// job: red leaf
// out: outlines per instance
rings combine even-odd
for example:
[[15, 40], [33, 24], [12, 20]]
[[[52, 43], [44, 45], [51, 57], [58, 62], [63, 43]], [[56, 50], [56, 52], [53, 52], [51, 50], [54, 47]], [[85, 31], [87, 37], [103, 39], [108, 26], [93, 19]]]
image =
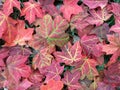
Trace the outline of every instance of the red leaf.
[[82, 12], [78, 14], [73, 16], [71, 19], [70, 23], [71, 27], [71, 29], [77, 28], [76, 29], [79, 31], [77, 32], [81, 31], [82, 32], [84, 28], [88, 26], [89, 24], [89, 23], [85, 21], [85, 19], [89, 14], [86, 12]]
[[17, 35], [13, 43], [16, 45], [17, 44], [21, 45], [25, 45], [26, 44], [25, 41], [28, 41], [32, 39], [33, 29], [31, 28], [25, 29], [25, 23], [23, 21], [19, 21], [18, 25], [17, 26]]
[[35, 2], [26, 2], [25, 1], [24, 6], [22, 10], [22, 15], [25, 15], [25, 19], [29, 21], [31, 23], [33, 23], [35, 21], [36, 17], [36, 16], [40, 18], [43, 17], [43, 13], [39, 3]]
[[18, 86], [17, 85], [15, 90], [26, 90], [33, 84], [31, 82], [26, 79], [24, 79]]
[[110, 29], [110, 31], [112, 31], [120, 34], [120, 18], [118, 17], [116, 17], [115, 20], [115, 25], [113, 25]]
[[43, 10], [47, 13], [48, 13], [53, 16], [60, 14], [59, 13], [59, 12], [54, 4], [54, 1], [56, 0], [39, 0]]
[[95, 34], [102, 39], [105, 39], [106, 41], [107, 37], [107, 34], [109, 30], [109, 27], [107, 23], [104, 23], [102, 26], [96, 27], [89, 33], [91, 34]]
[[8, 28], [5, 33], [4, 33], [2, 38], [6, 41], [5, 44], [5, 46], [10, 46], [14, 45], [13, 42], [17, 35], [17, 31], [15, 27], [11, 25], [9, 25]]
[[50, 54], [54, 51], [54, 47], [52, 44], [51, 46], [43, 47], [41, 48], [37, 54], [33, 59], [33, 60], [32, 64], [34, 69], [37, 69], [38, 67], [39, 70], [44, 67], [49, 66], [50, 66], [53, 59], [53, 56]]
[[20, 55], [29, 57], [30, 53], [31, 55], [32, 53], [29, 48], [20, 46], [13, 46], [15, 47], [11, 47], [9, 51], [9, 55], [12, 56], [16, 55]]
[[112, 10], [111, 11], [115, 14], [113, 15], [120, 16], [120, 7], [119, 3], [112, 3], [111, 6], [112, 6]]
[[77, 42], [72, 46], [69, 42], [67, 45], [66, 44], [62, 50], [62, 52], [55, 52], [54, 54], [56, 58], [56, 60], [58, 60], [60, 62], [64, 62], [64, 63], [69, 65], [73, 63], [73, 62], [77, 62], [81, 60], [81, 55], [82, 49], [80, 45], [79, 41]]
[[82, 7], [78, 6], [77, 4], [78, 0], [64, 0], [63, 4], [64, 3], [65, 4], [61, 6], [60, 10], [63, 14], [64, 17], [69, 21], [70, 21], [71, 15], [76, 14], [77, 14], [83, 11]]
[[100, 9], [98, 7], [98, 10], [91, 10], [90, 13], [91, 15], [87, 18], [86, 19], [87, 22], [93, 25], [96, 24], [94, 25], [98, 26], [104, 23], [104, 21], [107, 21], [112, 15], [111, 13], [110, 15], [106, 8]]
[[101, 48], [102, 50], [102, 47], [99, 43], [98, 45], [99, 41], [98, 37], [94, 35], [89, 35], [91, 36], [84, 35], [81, 39], [81, 41], [80, 41], [83, 48], [84, 53], [88, 55], [92, 55], [91, 54], [97, 57], [99, 57], [102, 53]]
[[3, 5], [3, 11], [8, 17], [13, 11], [13, 7], [17, 7], [20, 11], [20, 2], [17, 0], [5, 0], [4, 4]]
[[34, 72], [30, 75], [29, 79], [32, 83], [37, 84], [43, 81], [44, 76], [38, 71], [32, 71]]
[[31, 28], [25, 29], [25, 23], [22, 21], [17, 21], [19, 22], [16, 27], [16, 28], [11, 25], [10, 25], [8, 29], [5, 33], [3, 37], [6, 42], [5, 46], [15, 46], [17, 44], [21, 45], [25, 45], [26, 43], [26, 41], [28, 41], [32, 39], [33, 28], [32, 30]]
[[53, 79], [53, 80], [57, 80], [57, 81], [61, 79], [60, 74], [62, 74], [63, 70], [64, 70], [64, 66], [60, 66], [60, 64], [59, 63], [54, 61], [54, 63], [53, 61], [51, 65], [47, 67], [46, 74], [46, 80], [44, 81], [48, 82]]
[[64, 78], [62, 80], [65, 85], [67, 85], [68, 89], [69, 90], [85, 90], [83, 89], [82, 88], [82, 87], [78, 81], [80, 78], [80, 73], [78, 72], [70, 73], [72, 72], [66, 71], [64, 74]]
[[83, 0], [83, 3], [87, 5], [90, 9], [93, 9], [99, 7], [103, 8], [107, 5], [108, 1], [109, 0]]
[[0, 10], [0, 38], [1, 38], [3, 34], [6, 30], [7, 29], [9, 28], [9, 24], [12, 23], [16, 22], [15, 21], [11, 19], [11, 18], [6, 15], [5, 14], [4, 12]]
[[46, 84], [48, 85], [42, 85], [40, 88], [40, 90], [62, 90], [63, 86], [63, 85], [62, 81], [59, 81], [51, 80]]
[[114, 87], [108, 84], [101, 82], [100, 83], [99, 81], [97, 90], [116, 90]]
[[113, 63], [115, 63], [120, 53], [120, 47], [119, 46], [120, 38], [119, 34], [118, 36], [112, 35], [108, 35], [108, 42], [109, 40], [110, 44], [103, 45], [102, 49], [103, 47], [102, 51], [105, 52], [107, 53], [105, 54], [113, 54], [113, 55], [107, 65], [109, 66], [110, 65]]
[[120, 84], [119, 79], [120, 81], [120, 70], [119, 65], [120, 67], [120, 62], [116, 62], [116, 63], [110, 65], [107, 70], [104, 71], [105, 74], [104, 81], [109, 84], [113, 86], [119, 86]]
[[7, 62], [6, 62], [9, 75], [11, 76], [11, 78], [17, 82], [18, 82], [21, 77], [25, 77], [25, 78], [29, 77], [31, 70], [29, 66], [27, 65], [25, 65], [26, 60], [27, 62], [27, 57], [25, 56], [18, 55], [14, 56], [10, 56], [7, 58]]
[[3, 48], [1, 49], [0, 50], [0, 66], [5, 66], [3, 59], [7, 57], [9, 52], [9, 49], [7, 48]]

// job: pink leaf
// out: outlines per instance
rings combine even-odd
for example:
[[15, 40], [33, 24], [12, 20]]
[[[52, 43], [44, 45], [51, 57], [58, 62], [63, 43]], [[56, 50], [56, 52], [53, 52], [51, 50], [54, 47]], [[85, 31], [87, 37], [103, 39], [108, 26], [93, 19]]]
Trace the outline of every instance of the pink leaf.
[[66, 44], [62, 50], [62, 52], [55, 52], [54, 54], [56, 58], [56, 60], [58, 60], [60, 62], [64, 62], [64, 63], [69, 65], [73, 63], [73, 62], [77, 62], [81, 60], [81, 55], [82, 49], [78, 40], [73, 46], [69, 43], [67, 45]]
[[46, 80], [45, 81], [47, 82], [53, 79], [53, 80], [57, 80], [57, 81], [61, 79], [60, 74], [62, 74], [63, 70], [64, 70], [64, 66], [60, 66], [60, 64], [59, 63], [54, 61], [48, 68], [47, 66], [46, 75]]
[[64, 3], [65, 4], [61, 6], [60, 10], [63, 14], [64, 17], [69, 21], [70, 21], [71, 15], [76, 14], [77, 14], [83, 11], [82, 7], [78, 6], [77, 4], [78, 0], [64, 0], [63, 4]]
[[104, 21], [107, 21], [112, 15], [111, 13], [110, 15], [106, 8], [100, 9], [98, 7], [98, 10], [91, 10], [90, 13], [91, 15], [87, 18], [86, 19], [87, 22], [93, 25], [96, 24], [94, 25], [98, 26], [104, 23]]
[[31, 23], [33, 23], [35, 21], [36, 17], [36, 16], [40, 18], [43, 17], [43, 13], [39, 3], [33, 2], [25, 2], [24, 4], [24, 8], [22, 10], [22, 15], [25, 15], [25, 19], [29, 21]]
[[8, 17], [13, 11], [13, 7], [17, 7], [20, 11], [20, 2], [17, 0], [5, 0], [4, 4], [3, 5], [3, 11]]
[[9, 56], [7, 59], [7, 63], [6, 61], [7, 65], [8, 72], [12, 79], [14, 79], [17, 83], [21, 77], [25, 77], [25, 78], [29, 77], [29, 76], [31, 72], [31, 70], [29, 66], [27, 65], [25, 65], [26, 60], [27, 62], [27, 57], [25, 56], [18, 55], [14, 56]]
[[108, 1], [109, 0], [83, 0], [83, 3], [87, 5], [90, 9], [93, 9], [99, 7], [103, 8], [107, 5]]
[[64, 78], [62, 80], [65, 85], [67, 85], [68, 89], [69, 90], [85, 90], [83, 89], [82, 88], [82, 87], [78, 81], [80, 78], [80, 73], [78, 72], [72, 72], [74, 73], [67, 71], [64, 73]]

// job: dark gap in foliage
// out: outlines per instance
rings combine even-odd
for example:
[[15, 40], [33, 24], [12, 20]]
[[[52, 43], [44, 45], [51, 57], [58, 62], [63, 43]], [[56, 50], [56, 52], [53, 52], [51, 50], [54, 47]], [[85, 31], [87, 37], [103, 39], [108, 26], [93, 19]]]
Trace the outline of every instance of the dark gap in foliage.
[[55, 45], [56, 51], [62, 51], [60, 47], [56, 45], [56, 47]]
[[120, 3], [120, 0], [110, 0], [116, 3]]
[[37, 2], [38, 2], [38, 0], [34, 0]]
[[96, 66], [96, 67], [98, 71], [99, 72], [103, 70], [104, 70], [104, 64], [100, 65]]
[[62, 90], [68, 90], [68, 86], [66, 85], [65, 84]]
[[30, 0], [19, 0], [22, 2], [28, 2]]
[[113, 55], [104, 55], [104, 63], [107, 64], [110, 59], [112, 56]]
[[117, 60], [120, 61], [120, 56], [118, 56]]
[[79, 0], [77, 4], [80, 5], [83, 3], [81, 2], [83, 1]]
[[60, 63], [60, 66], [64, 66], [66, 64], [64, 63]]
[[4, 90], [4, 88], [0, 88], [0, 90]]
[[25, 20], [25, 16], [20, 16], [19, 19], [21, 20]]
[[115, 90], [120, 90], [120, 86], [119, 86], [115, 88], [117, 89]]
[[69, 70], [70, 71], [75, 68], [73, 67], [75, 66], [65, 65], [64, 70], [65, 71]]
[[113, 15], [112, 15], [109, 20], [105, 21], [109, 26], [110, 27], [114, 25], [115, 23], [115, 19]]
[[0, 46], [4, 45], [5, 43], [6, 42], [2, 39], [0, 39]]
[[54, 4], [55, 6], [63, 4], [63, 0], [55, 0]]
[[13, 7], [13, 13], [10, 14], [10, 17], [16, 20], [17, 19], [20, 17], [20, 11], [15, 7]]

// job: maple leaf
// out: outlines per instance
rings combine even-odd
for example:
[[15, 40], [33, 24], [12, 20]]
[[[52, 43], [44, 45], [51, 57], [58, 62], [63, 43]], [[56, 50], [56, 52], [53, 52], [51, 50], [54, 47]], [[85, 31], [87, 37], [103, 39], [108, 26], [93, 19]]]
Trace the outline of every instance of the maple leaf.
[[16, 90], [26, 90], [34, 83], [31, 83], [28, 79], [24, 79], [21, 83], [14, 88]]
[[6, 84], [8, 84], [6, 79], [8, 78], [4, 75], [4, 73], [0, 71], [0, 88], [2, 88], [6, 86], [8, 85]]
[[59, 12], [54, 4], [55, 0], [39, 0], [40, 3], [42, 7], [42, 11], [43, 10], [47, 13], [48, 13], [53, 16], [57, 15], [61, 12]]
[[117, 90], [111, 85], [107, 84], [103, 82], [99, 82], [98, 85], [98, 86], [97, 90]]
[[12, 46], [11, 43], [13, 43], [13, 42], [17, 35], [17, 32], [15, 27], [11, 25], [9, 25], [8, 28], [4, 33], [2, 38], [4, 38], [2, 39], [6, 41], [4, 46]]
[[[37, 69], [38, 67], [39, 70], [44, 67], [49, 66], [50, 66], [53, 59], [53, 56], [50, 54], [55, 50], [53, 45], [49, 45], [51, 46], [43, 47], [41, 48], [37, 54], [33, 59], [32, 65], [34, 69]], [[53, 50], [53, 51], [52, 52], [52, 50]]]
[[5, 58], [8, 56], [9, 50], [8, 48], [4, 48], [0, 49], [0, 66], [5, 66], [5, 64], [3, 60]]
[[79, 60], [79, 62], [75, 64], [75, 70], [79, 70], [81, 74], [81, 79], [82, 79], [86, 76], [89, 78], [87, 79], [93, 80], [94, 77], [98, 75], [98, 71], [97, 71], [96, 67], [98, 64], [97, 60], [88, 58], [85, 56], [83, 56], [83, 60], [82, 58], [80, 62]]
[[29, 80], [33, 83], [35, 84], [38, 83], [42, 82], [44, 77], [39, 71], [33, 71], [33, 73], [29, 76]]
[[31, 72], [31, 70], [29, 66], [24, 64], [26, 63], [24, 62], [26, 62], [28, 57], [19, 55], [15, 55], [17, 56], [10, 56], [8, 57], [6, 62], [7, 66], [7, 68], [8, 72], [12, 79], [16, 81], [17, 83], [21, 77], [25, 77], [25, 78], [29, 77], [29, 76]]
[[89, 14], [86, 12], [82, 12], [76, 15], [72, 16], [70, 23], [70, 24], [72, 31], [75, 27], [78, 31], [78, 32], [81, 31], [82, 32], [84, 28], [88, 26], [89, 24], [89, 23], [85, 21], [85, 19]]
[[77, 42], [72, 46], [69, 42], [67, 45], [66, 44], [62, 50], [62, 52], [55, 52], [54, 54], [56, 58], [56, 60], [61, 61], [59, 62], [64, 62], [65, 64], [69, 64], [68, 65], [73, 63], [74, 62], [80, 61], [81, 59], [81, 55], [82, 49], [80, 45], [79, 41]]
[[8, 29], [10, 24], [16, 24], [16, 22], [12, 19], [6, 15], [5, 14], [1, 9], [0, 12], [0, 39], [6, 30], [7, 29]]
[[1, 39], [3, 32], [4, 34], [4, 30], [6, 30], [6, 17], [2, 11], [0, 11], [0, 29], [1, 27], [0, 32], [0, 37]]
[[29, 57], [31, 53], [32, 55], [32, 53], [29, 48], [21, 46], [12, 46], [14, 47], [10, 47], [9, 51], [9, 55], [12, 56], [17, 55], [28, 56]]
[[32, 86], [27, 89], [29, 90], [40, 90], [40, 86], [41, 86], [43, 81], [45, 78], [45, 76], [41, 74], [38, 70], [36, 71], [33, 70], [33, 71], [29, 77], [28, 79], [29, 79], [31, 83], [32, 81]]
[[104, 9], [92, 10], [90, 10], [90, 17], [89, 15], [87, 19], [86, 17], [86, 21], [91, 24], [93, 25], [96, 24], [94, 25], [99, 26], [105, 22], [103, 21], [107, 21], [112, 15], [113, 14], [110, 14], [106, 8], [102, 8]]
[[120, 70], [119, 65], [120, 67], [120, 62], [117, 62], [109, 66], [107, 70], [104, 70], [105, 77], [104, 78], [104, 82], [109, 84], [113, 86], [119, 86], [120, 84], [120, 82], [118, 82], [120, 79]]
[[63, 86], [63, 85], [62, 81], [59, 81], [51, 80], [46, 84], [48, 85], [42, 85], [40, 88], [40, 90], [62, 90]]
[[107, 5], [108, 1], [109, 0], [83, 0], [83, 3], [87, 5], [90, 9], [93, 9], [99, 7], [103, 8]]
[[65, 4], [60, 7], [60, 11], [62, 12], [64, 17], [65, 17], [69, 22], [72, 14], [77, 14], [81, 12], [83, 12], [83, 11], [82, 7], [77, 5], [77, 2], [80, 0], [64, 0], [63, 4], [64, 3]]
[[47, 41], [46, 43], [46, 39], [44, 39], [39, 35], [35, 35], [37, 34], [33, 35], [33, 37], [29, 42], [28, 40], [28, 45], [35, 49], [36, 50], [40, 50], [40, 48], [44, 46], [48, 46]]
[[16, 29], [14, 26], [10, 25], [8, 29], [5, 33], [3, 37], [3, 38], [6, 42], [5, 46], [14, 46], [18, 44], [21, 45], [25, 45], [26, 43], [26, 41], [28, 41], [32, 39], [33, 28], [32, 30], [31, 28], [25, 29], [25, 23], [22, 21], [18, 21], [18, 23], [16, 27]]
[[69, 38], [68, 34], [65, 33], [65, 31], [68, 27], [69, 26], [67, 21], [60, 16], [59, 15], [55, 17], [54, 21], [53, 21], [51, 16], [47, 14], [47, 15], [44, 16], [43, 19], [38, 19], [35, 24], [36, 25], [40, 25], [40, 27], [36, 28], [36, 35], [37, 35], [43, 39], [47, 41], [48, 44], [54, 44], [59, 46], [63, 46], [68, 40]]
[[109, 27], [107, 23], [104, 23], [102, 26], [96, 27], [88, 34], [95, 34], [102, 39], [107, 39], [107, 34], [109, 30]]
[[42, 10], [40, 4], [36, 2], [26, 2], [25, 1], [24, 6], [22, 10], [22, 15], [25, 15], [25, 19], [29, 21], [31, 23], [33, 23], [35, 21], [36, 17], [36, 16], [40, 18], [44, 17], [43, 16]]
[[17, 44], [21, 45], [25, 45], [26, 44], [25, 41], [28, 41], [32, 39], [33, 29], [30, 28], [26, 29], [25, 28], [25, 23], [23, 21], [19, 21], [18, 25], [17, 26], [17, 35], [14, 41], [15, 46]]
[[4, 4], [3, 5], [3, 11], [8, 17], [13, 11], [13, 7], [17, 7], [20, 11], [20, 2], [17, 0], [5, 0]]
[[112, 6], [112, 10], [111, 11], [115, 14], [113, 15], [120, 16], [120, 5], [117, 3], [112, 3], [111, 6]]
[[120, 39], [119, 35], [117, 36], [113, 34], [114, 35], [107, 35], [108, 39], [108, 42], [109, 40], [110, 44], [103, 45], [102, 47], [102, 51], [105, 52], [106, 52], [107, 56], [109, 54], [113, 54], [110, 60], [107, 64], [108, 66], [112, 64], [113, 63], [115, 63], [120, 53], [120, 46], [119, 41], [120, 43]]
[[59, 63], [54, 61], [54, 63], [53, 61], [51, 65], [47, 67], [46, 74], [46, 78], [45, 82], [49, 82], [51, 79], [52, 81], [52, 79], [57, 81], [61, 79], [60, 74], [62, 74], [63, 70], [64, 70], [64, 66], [60, 66], [60, 64]]
[[83, 89], [82, 88], [82, 87], [78, 81], [80, 78], [80, 73], [78, 72], [72, 72], [74, 73], [67, 71], [64, 73], [64, 78], [62, 80], [65, 85], [67, 85], [68, 89], [69, 90], [85, 90]]
[[83, 48], [84, 53], [88, 55], [92, 55], [91, 54], [97, 57], [101, 56], [102, 52], [102, 50], [101, 52], [102, 47], [99, 43], [98, 45], [99, 41], [99, 40], [97, 36], [95, 35], [89, 35], [91, 36], [84, 35], [81, 39], [80, 41], [81, 45]]
[[115, 25], [113, 25], [110, 29], [110, 31], [117, 32], [115, 33], [120, 33], [120, 18], [118, 17], [114, 18], [117, 19], [115, 21]]

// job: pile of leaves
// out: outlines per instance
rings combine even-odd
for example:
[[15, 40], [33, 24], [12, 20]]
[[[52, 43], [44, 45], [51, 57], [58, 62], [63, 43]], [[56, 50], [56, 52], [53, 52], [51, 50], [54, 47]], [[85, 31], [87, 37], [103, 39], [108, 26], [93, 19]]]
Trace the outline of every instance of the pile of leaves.
[[119, 0], [57, 0], [2, 0], [0, 3], [0, 88], [6, 88], [9, 90], [119, 90], [120, 86], [120, 7]]

